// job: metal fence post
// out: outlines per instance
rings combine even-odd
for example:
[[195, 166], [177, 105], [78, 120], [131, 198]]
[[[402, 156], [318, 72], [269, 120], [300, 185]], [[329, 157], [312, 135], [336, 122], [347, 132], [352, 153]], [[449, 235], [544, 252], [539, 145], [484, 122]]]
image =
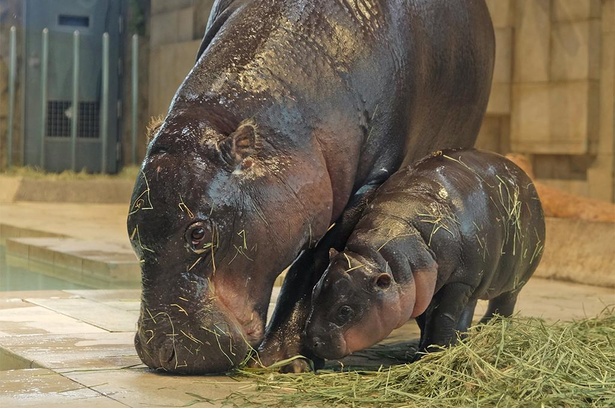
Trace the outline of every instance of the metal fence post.
[[73, 78], [72, 101], [71, 124], [71, 169], [76, 172], [76, 153], [77, 131], [79, 115], [79, 46], [80, 42], [79, 31], [75, 29], [73, 36]]
[[42, 30], [42, 37], [41, 82], [41, 120], [40, 143], [40, 166], [43, 171], [45, 168], [45, 140], [47, 128], [47, 111], [48, 73], [48, 32], [50, 31], [46, 28]]
[[12, 26], [10, 29], [10, 50], [9, 73], [9, 95], [8, 120], [7, 127], [8, 125], [7, 140], [7, 168], [12, 168], [13, 139], [13, 135], [15, 100], [16, 65], [16, 27]]
[[102, 156], [101, 173], [107, 173], [107, 157], [108, 135], [108, 114], [109, 92], [109, 34], [105, 32], [102, 37], [102, 84], [100, 130], [100, 134], [102, 150]]
[[137, 162], [137, 146], [136, 148], [137, 141], [137, 137], [138, 93], [138, 35], [134, 34], [132, 37], [132, 68], [131, 77], [132, 89], [131, 112], [131, 143], [132, 163], [134, 166]]

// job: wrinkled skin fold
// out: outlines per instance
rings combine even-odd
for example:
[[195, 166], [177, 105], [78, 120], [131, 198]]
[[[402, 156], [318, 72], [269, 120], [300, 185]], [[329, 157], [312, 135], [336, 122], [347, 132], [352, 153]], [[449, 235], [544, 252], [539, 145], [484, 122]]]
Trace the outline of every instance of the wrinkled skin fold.
[[[438, 148], [473, 146], [484, 113], [490, 89], [494, 51], [493, 27], [483, 1], [450, 1], [224, 0], [215, 2], [195, 65], [176, 93], [163, 121], [151, 130], [151, 139], [133, 192], [127, 222], [131, 243], [141, 262], [143, 290], [135, 346], [143, 362], [153, 369], [192, 374], [225, 372], [242, 364], [250, 353], [257, 354], [263, 366], [300, 353], [311, 356], [304, 347], [301, 334], [309, 311], [309, 293], [328, 263], [328, 247], [342, 248], [361, 211], [378, 185], [403, 164], [411, 162]], [[292, 263], [270, 323], [265, 327], [267, 310], [275, 277]], [[287, 370], [303, 370], [301, 363]]]
[[533, 274], [540, 261], [545, 243], [545, 224], [542, 206], [532, 180], [513, 162], [498, 154], [473, 149], [463, 150], [450, 149], [436, 152], [411, 167], [401, 169], [382, 184], [360, 219], [341, 253], [332, 252], [330, 264], [313, 290], [311, 311], [306, 324], [306, 344], [310, 345], [317, 356], [328, 359], [340, 359], [354, 352], [374, 345], [412, 318], [416, 318], [421, 331], [418, 357], [433, 345], [446, 346], [456, 343], [458, 332], [465, 333], [470, 325], [478, 298], [490, 301], [482, 322], [487, 322], [496, 314], [504, 316], [512, 315], [518, 294]]

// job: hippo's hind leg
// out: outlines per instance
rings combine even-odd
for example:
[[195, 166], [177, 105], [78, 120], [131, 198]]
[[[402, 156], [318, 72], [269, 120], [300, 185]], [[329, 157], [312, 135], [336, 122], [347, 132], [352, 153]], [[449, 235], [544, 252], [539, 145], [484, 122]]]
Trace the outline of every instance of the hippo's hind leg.
[[484, 316], [480, 319], [480, 324], [486, 323], [493, 318], [496, 314], [504, 317], [508, 317], [512, 316], [517, 299], [518, 295], [518, 291], [512, 291], [503, 293], [496, 297], [490, 300], [488, 306], [487, 310]]

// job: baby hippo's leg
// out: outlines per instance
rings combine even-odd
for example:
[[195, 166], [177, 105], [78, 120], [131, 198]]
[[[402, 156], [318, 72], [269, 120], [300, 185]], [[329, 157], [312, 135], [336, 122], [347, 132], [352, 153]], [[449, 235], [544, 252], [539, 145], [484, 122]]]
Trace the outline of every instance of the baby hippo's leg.
[[421, 347], [424, 343], [427, 331], [426, 332], [427, 324], [433, 312], [434, 306], [435, 308], [435, 303], [432, 301], [424, 313], [415, 318], [417, 324], [420, 330], [420, 338], [418, 346], [418, 350], [417, 353], [413, 359], [413, 361], [418, 360], [420, 356], [419, 352], [423, 351]]
[[513, 313], [516, 302], [518, 296], [518, 292], [506, 292], [490, 300], [485, 315], [481, 318], [480, 323], [483, 324], [487, 322], [496, 314], [506, 317], [510, 317]]
[[[429, 351], [429, 346], [434, 345], [443, 346], [447, 346], [455, 344], [457, 340], [457, 336], [456, 332], [462, 316], [467, 308], [473, 311], [473, 307], [468, 307], [469, 298], [473, 290], [471, 286], [461, 283], [450, 283], [441, 288], [436, 295], [429, 308], [425, 317], [424, 329], [422, 330], [421, 341], [419, 345], [419, 351]], [[468, 320], [464, 317], [464, 322]]]
[[465, 337], [465, 334], [471, 325], [474, 313], [476, 307], [477, 301], [476, 299], [470, 301], [466, 306], [462, 312], [456, 327], [456, 330], [461, 333], [462, 337]]

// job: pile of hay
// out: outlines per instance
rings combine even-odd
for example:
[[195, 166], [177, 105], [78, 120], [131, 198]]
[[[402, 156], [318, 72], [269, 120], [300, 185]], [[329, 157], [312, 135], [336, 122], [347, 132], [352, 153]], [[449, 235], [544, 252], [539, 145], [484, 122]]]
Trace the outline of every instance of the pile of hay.
[[474, 407], [615, 407], [615, 308], [609, 307], [596, 318], [549, 324], [540, 319], [518, 317], [492, 322], [480, 328], [471, 328], [469, 337], [456, 346], [426, 356], [417, 363], [383, 368], [377, 371], [325, 372], [296, 375], [286, 375], [269, 372], [242, 371], [241, 375], [256, 380], [257, 392], [235, 393], [224, 401], [226, 405], [293, 407]]

